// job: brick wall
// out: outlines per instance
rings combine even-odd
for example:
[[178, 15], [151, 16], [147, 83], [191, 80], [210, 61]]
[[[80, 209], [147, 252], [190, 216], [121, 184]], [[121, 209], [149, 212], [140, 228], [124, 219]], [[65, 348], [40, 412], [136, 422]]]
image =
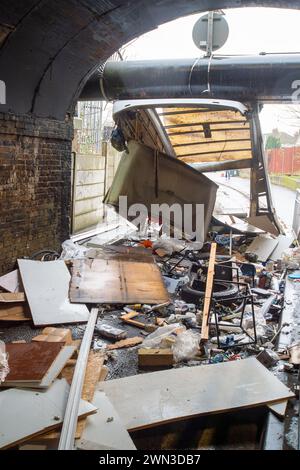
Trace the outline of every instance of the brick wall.
[[73, 131], [72, 124], [53, 120], [33, 118], [28, 116], [17, 116], [0, 113], [0, 275], [14, 268], [17, 258], [30, 255], [39, 250], [46, 248], [59, 249], [61, 242], [69, 236], [71, 187], [71, 143]]

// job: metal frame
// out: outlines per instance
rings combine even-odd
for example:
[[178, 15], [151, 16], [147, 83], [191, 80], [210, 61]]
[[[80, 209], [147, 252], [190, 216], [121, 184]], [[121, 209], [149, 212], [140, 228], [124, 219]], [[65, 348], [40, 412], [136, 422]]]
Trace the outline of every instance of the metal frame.
[[144, 108], [148, 109], [168, 107], [173, 108], [185, 106], [199, 108], [208, 107], [212, 110], [224, 109], [225, 110], [239, 111], [244, 117], [248, 112], [248, 108], [243, 104], [237, 101], [227, 100], [207, 99], [185, 98], [183, 99], [153, 99], [121, 100], [115, 101], [113, 108], [113, 115], [114, 121], [120, 113], [125, 111]]
[[[241, 295], [234, 297], [226, 299], [226, 301], [242, 300], [243, 304], [240, 321], [239, 325], [234, 325], [235, 327], [240, 328], [241, 332], [247, 336], [251, 340], [247, 343], [240, 344], [236, 344], [233, 346], [225, 346], [220, 344], [220, 333], [219, 326], [230, 326], [218, 320], [218, 315], [216, 307], [215, 308], [216, 304], [221, 304], [221, 302], [211, 298], [211, 309], [213, 309], [213, 313], [215, 318], [215, 323], [209, 322], [209, 326], [215, 327], [216, 329], [218, 348], [226, 349], [233, 347], [243, 347], [250, 344], [256, 344], [257, 340], [256, 327], [253, 297], [250, 286], [247, 283], [230, 281], [231, 282], [223, 281], [222, 282], [230, 284], [237, 284], [239, 291], [242, 286], [246, 288], [246, 295]], [[244, 320], [245, 308], [248, 302], [250, 300], [251, 307], [251, 311], [253, 323], [254, 336], [252, 337], [245, 329], [242, 325]], [[217, 282], [217, 280], [214, 281]]]

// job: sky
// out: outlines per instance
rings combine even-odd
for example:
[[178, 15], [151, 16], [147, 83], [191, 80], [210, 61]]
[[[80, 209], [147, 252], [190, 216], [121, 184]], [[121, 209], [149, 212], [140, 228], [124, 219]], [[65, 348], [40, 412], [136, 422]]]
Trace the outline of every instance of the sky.
[[[269, 8], [243, 8], [224, 10], [229, 27], [229, 36], [225, 45], [217, 51], [221, 54], [257, 54], [261, 52], [300, 52], [300, 11]], [[189, 16], [161, 25], [156, 29], [139, 37], [127, 46], [124, 54], [125, 60], [177, 58], [196, 58], [203, 54], [194, 44], [192, 38], [192, 31], [194, 24], [203, 13]], [[266, 105], [260, 115], [263, 133], [271, 132], [275, 128], [293, 134], [300, 129], [300, 117], [295, 119], [296, 114], [292, 105], [287, 108], [285, 105]], [[296, 106], [296, 111], [300, 114], [300, 106]]]

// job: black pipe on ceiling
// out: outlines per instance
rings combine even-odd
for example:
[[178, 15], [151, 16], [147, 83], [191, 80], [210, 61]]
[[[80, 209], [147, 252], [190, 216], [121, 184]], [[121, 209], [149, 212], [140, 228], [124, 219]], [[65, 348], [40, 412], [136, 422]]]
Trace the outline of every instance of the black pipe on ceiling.
[[295, 102], [300, 99], [300, 54], [262, 54], [255, 56], [215, 56], [209, 58], [126, 61], [117, 62], [113, 61], [107, 62], [101, 71], [96, 72], [88, 81], [81, 94], [80, 100], [105, 100], [109, 101], [139, 99], [184, 98], [206, 98], [227, 99], [245, 102]]

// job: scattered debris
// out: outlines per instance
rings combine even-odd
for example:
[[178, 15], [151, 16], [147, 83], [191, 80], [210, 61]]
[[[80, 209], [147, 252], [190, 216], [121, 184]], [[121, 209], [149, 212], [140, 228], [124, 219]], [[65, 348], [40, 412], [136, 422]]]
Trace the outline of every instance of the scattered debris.
[[104, 323], [100, 323], [102, 324], [97, 324], [95, 328], [95, 332], [99, 334], [101, 336], [105, 338], [113, 339], [118, 341], [126, 338], [127, 334], [126, 331], [123, 330]]

